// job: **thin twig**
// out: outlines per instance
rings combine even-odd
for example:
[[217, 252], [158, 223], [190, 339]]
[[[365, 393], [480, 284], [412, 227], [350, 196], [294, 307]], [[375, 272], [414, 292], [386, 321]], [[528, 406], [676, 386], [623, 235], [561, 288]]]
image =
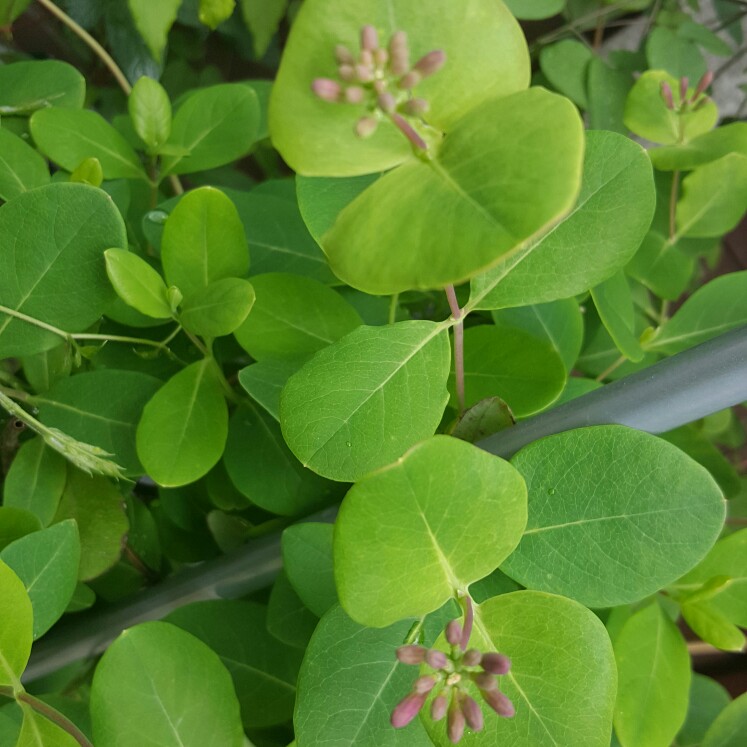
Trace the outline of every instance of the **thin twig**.
[[598, 376], [594, 379], [598, 382], [602, 382], [622, 365], [626, 362], [627, 358], [623, 355], [618, 359]]
[[460, 417], [464, 413], [465, 407], [465, 385], [464, 362], [464, 335], [463, 312], [459, 305], [453, 285], [448, 285], [445, 289], [450, 308], [452, 313], [452, 317], [455, 321], [454, 328], [454, 351], [455, 373], [455, 384], [458, 406], [458, 412]]

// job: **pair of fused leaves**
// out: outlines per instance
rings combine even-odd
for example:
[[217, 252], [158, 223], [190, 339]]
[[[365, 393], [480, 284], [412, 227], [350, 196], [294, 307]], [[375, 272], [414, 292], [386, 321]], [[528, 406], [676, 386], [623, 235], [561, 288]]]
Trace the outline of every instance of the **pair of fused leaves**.
[[[428, 8], [436, 22], [422, 24], [420, 4], [396, 0], [385, 7], [359, 1], [352, 4], [307, 3], [296, 17], [270, 103], [270, 129], [274, 144], [298, 173], [309, 176], [354, 176], [395, 168], [359, 194], [344, 188], [332, 211], [324, 209], [321, 244], [336, 275], [349, 284], [372, 294], [386, 294], [414, 288], [432, 288], [463, 281], [490, 266], [554, 223], [570, 209], [578, 192], [584, 133], [577, 113], [569, 101], [540, 89], [525, 91], [529, 76], [527, 48], [518, 25], [502, 3], [473, 0], [459, 9], [444, 1]], [[341, 42], [357, 49], [359, 29], [370, 23], [386, 37], [399, 30], [407, 31], [414, 56], [435, 48], [444, 50], [448, 60], [444, 69], [417, 88], [430, 101], [428, 124], [448, 134], [445, 140], [422, 160], [414, 156], [404, 136], [386, 120], [372, 137], [362, 142], [354, 134], [354, 123], [364, 112], [364, 106], [333, 106], [314, 97], [309, 88], [314, 77], [334, 74], [334, 47]], [[317, 60], [318, 70], [310, 73], [307, 60]], [[526, 162], [527, 152], [536, 160], [536, 168]]]

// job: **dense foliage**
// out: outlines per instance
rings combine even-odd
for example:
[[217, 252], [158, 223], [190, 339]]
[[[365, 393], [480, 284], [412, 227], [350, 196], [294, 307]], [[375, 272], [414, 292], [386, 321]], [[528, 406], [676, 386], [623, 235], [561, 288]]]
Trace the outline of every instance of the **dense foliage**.
[[[0, 744], [19, 747], [268, 747], [465, 745], [531, 747], [738, 747], [747, 732], [747, 694], [733, 700], [716, 681], [693, 673], [681, 620], [703, 641], [723, 651], [743, 650], [747, 604], [747, 483], [727, 455], [746, 440], [739, 418], [729, 409], [659, 437], [611, 424], [569, 431], [529, 444], [508, 462], [475, 446], [480, 439], [747, 323], [747, 271], [715, 275], [723, 239], [747, 210], [747, 123], [721, 115], [710, 95], [714, 55], [727, 68], [742, 43], [742, 2], [718, 0], [716, 22], [699, 23], [698, 2], [627, 0], [240, 0], [67, 0], [0, 0], [0, 17], [9, 31], [33, 14], [61, 32], [84, 72], [63, 61], [30, 59], [9, 45], [0, 76], [0, 408], [3, 413], [0, 565]], [[123, 632], [98, 661], [81, 661], [39, 681], [21, 683], [34, 641], [85, 609], [103, 609], [177, 573], [281, 529], [284, 567], [269, 593], [195, 603]], [[605, 28], [622, 20], [646, 26], [640, 49], [602, 53]], [[251, 80], [201, 62], [203, 50], [234, 49]], [[555, 27], [528, 47], [520, 22], [557, 16]], [[342, 501], [335, 524], [299, 520]]]

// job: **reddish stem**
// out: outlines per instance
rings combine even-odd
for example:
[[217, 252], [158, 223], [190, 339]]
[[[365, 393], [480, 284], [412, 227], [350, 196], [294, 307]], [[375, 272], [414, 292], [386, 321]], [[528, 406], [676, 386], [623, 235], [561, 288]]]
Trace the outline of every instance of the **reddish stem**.
[[470, 639], [474, 620], [474, 613], [473, 604], [470, 596], [466, 595], [463, 599], [464, 613], [464, 620], [462, 636], [460, 644], [461, 651], [466, 651]]
[[464, 413], [465, 407], [465, 387], [464, 364], [464, 338], [463, 311], [459, 306], [454, 287], [453, 285], [447, 285], [445, 290], [453, 318], [458, 322], [454, 327], [454, 351], [455, 373], [456, 390], [459, 414], [460, 416]]

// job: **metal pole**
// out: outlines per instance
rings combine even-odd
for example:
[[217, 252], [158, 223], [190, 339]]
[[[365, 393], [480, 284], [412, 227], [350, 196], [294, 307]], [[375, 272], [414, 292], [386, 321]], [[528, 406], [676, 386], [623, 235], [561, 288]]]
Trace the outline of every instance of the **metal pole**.
[[[506, 459], [524, 446], [540, 438], [574, 428], [603, 424], [621, 424], [653, 433], [661, 433], [747, 400], [747, 326], [730, 332], [561, 406], [532, 418], [482, 441], [479, 446]], [[104, 610], [69, 617], [35, 645], [23, 681], [33, 681], [73, 662], [99, 654], [125, 629], [140, 622], [159, 619], [180, 606], [200, 600], [240, 597], [270, 585], [281, 568], [280, 535], [276, 534], [252, 542], [231, 554], [182, 571], [153, 588]], [[337, 511], [335, 507], [305, 519], [311, 521], [333, 521]]]

